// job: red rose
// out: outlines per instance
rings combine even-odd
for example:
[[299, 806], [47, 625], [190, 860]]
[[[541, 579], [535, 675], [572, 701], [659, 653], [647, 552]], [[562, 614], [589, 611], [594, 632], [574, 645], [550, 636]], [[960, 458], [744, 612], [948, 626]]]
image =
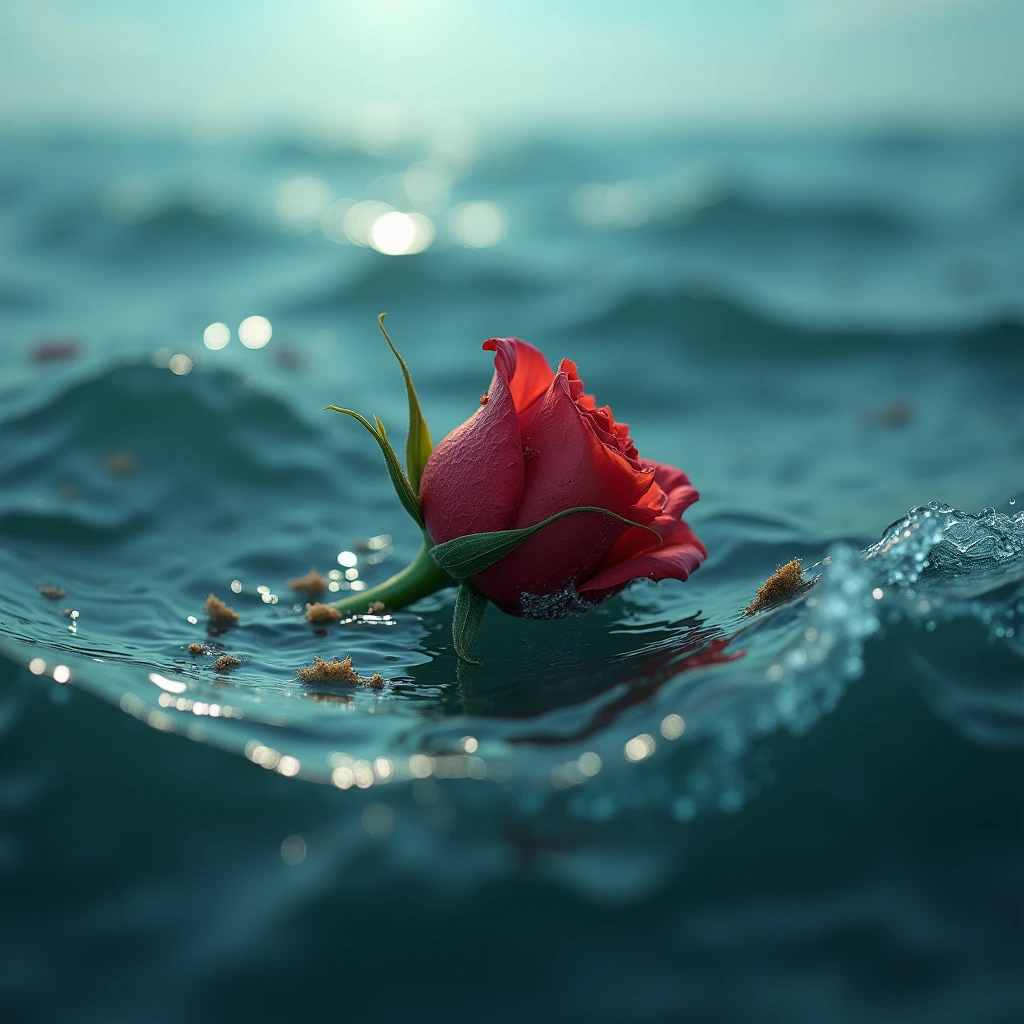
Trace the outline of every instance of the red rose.
[[566, 358], [554, 372], [538, 349], [518, 339], [494, 338], [484, 343], [483, 349], [495, 352], [493, 381], [477, 412], [440, 442], [424, 466], [419, 493], [425, 527], [435, 545], [470, 534], [530, 527], [561, 511], [582, 506], [600, 507], [654, 530], [629, 525], [597, 512], [578, 512], [544, 527], [505, 557], [470, 579], [477, 589], [507, 612], [534, 617], [558, 617], [579, 613], [613, 595], [635, 578], [686, 580], [708, 553], [679, 515], [699, 497], [683, 471], [639, 457], [625, 424], [616, 423], [609, 407], [598, 408], [593, 397], [585, 394], [575, 364]]

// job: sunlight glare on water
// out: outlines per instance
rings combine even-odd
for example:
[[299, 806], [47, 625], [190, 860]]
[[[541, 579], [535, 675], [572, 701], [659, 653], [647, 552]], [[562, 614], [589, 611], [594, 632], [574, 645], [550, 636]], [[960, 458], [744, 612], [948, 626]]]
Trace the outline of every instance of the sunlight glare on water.
[[268, 319], [259, 315], [254, 315], [248, 317], [241, 322], [238, 329], [238, 336], [240, 341], [247, 349], [258, 349], [267, 345], [272, 336], [272, 326]]

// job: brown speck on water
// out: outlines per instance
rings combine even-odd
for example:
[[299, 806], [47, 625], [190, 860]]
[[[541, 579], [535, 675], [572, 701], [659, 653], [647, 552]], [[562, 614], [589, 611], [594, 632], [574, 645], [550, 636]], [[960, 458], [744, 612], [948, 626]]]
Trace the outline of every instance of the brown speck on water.
[[202, 643], [190, 643], [187, 647], [188, 652], [194, 657], [198, 657], [204, 653], [204, 647]]
[[745, 609], [746, 615], [752, 615], [779, 600], [793, 593], [804, 583], [801, 559], [796, 558], [783, 565], [779, 565], [774, 573], [760, 587], [755, 598]]
[[341, 617], [341, 613], [330, 604], [320, 603], [307, 603], [306, 608], [306, 620], [312, 623], [325, 623], [339, 621]]
[[914, 410], [912, 405], [907, 401], [900, 399], [892, 399], [880, 407], [867, 410], [861, 415], [860, 420], [862, 425], [869, 428], [902, 428], [910, 424], [914, 418]]
[[351, 657], [347, 656], [342, 662], [335, 658], [328, 662], [316, 656], [312, 666], [302, 666], [297, 671], [298, 678], [303, 682], [312, 683], [331, 683], [349, 685], [357, 685], [361, 679], [351, 665]]
[[133, 474], [137, 467], [137, 457], [134, 451], [125, 449], [113, 453], [104, 460], [104, 467], [111, 476], [125, 476]]
[[481, 406], [488, 404], [489, 400], [489, 396], [485, 394], [480, 396], [480, 402]]
[[913, 410], [909, 403], [899, 400], [890, 402], [881, 409], [880, 414], [881, 423], [885, 426], [894, 427], [904, 426], [910, 423], [913, 417]]
[[328, 580], [315, 569], [311, 569], [306, 575], [288, 580], [288, 587], [294, 591], [307, 593], [314, 598], [320, 595], [328, 588]]
[[242, 663], [240, 659], [224, 654], [217, 658], [210, 667], [215, 671], [221, 672], [233, 669]]
[[368, 614], [378, 615], [384, 612], [386, 607], [384, 603], [378, 600], [373, 602], [368, 608]]
[[66, 591], [56, 586], [50, 585], [43, 585], [38, 588], [41, 595], [51, 600], [58, 600], [66, 597]]
[[229, 624], [237, 624], [239, 621], [239, 614], [211, 593], [208, 597], [203, 609], [213, 622]]
[[313, 666], [302, 666], [297, 671], [298, 678], [305, 683], [356, 686], [366, 686], [376, 689], [382, 688], [386, 681], [382, 675], [377, 673], [370, 677], [359, 676], [352, 666], [351, 657], [347, 656], [343, 661], [335, 658], [330, 661], [315, 656]]
[[77, 497], [78, 489], [74, 484], [65, 484], [60, 489], [60, 496], [63, 500], [70, 501]]
[[83, 346], [79, 339], [71, 337], [52, 337], [37, 340], [29, 355], [30, 360], [40, 364], [72, 359], [76, 357], [81, 353]]

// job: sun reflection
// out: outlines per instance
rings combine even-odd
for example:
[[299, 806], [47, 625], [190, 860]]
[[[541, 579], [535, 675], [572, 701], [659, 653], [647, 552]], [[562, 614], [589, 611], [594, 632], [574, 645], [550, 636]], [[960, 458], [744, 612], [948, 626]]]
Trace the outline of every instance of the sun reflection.
[[154, 672], [149, 674], [149, 680], [156, 685], [168, 692], [173, 693], [182, 693], [187, 689], [187, 685], [184, 681], [170, 679]]
[[680, 737], [685, 730], [685, 722], [683, 718], [677, 714], [670, 714], [662, 720], [660, 727], [661, 734], [667, 739], [674, 740]]
[[471, 248], [482, 248], [494, 246], [506, 236], [508, 229], [508, 218], [504, 210], [495, 203], [487, 201], [472, 201], [459, 204], [452, 211], [450, 226], [451, 235], [458, 244]]
[[343, 216], [342, 229], [344, 234], [353, 244], [364, 247], [370, 245], [371, 230], [378, 219], [393, 211], [393, 207], [388, 203], [372, 200], [366, 200], [352, 204]]
[[176, 375], [183, 376], [188, 374], [193, 369], [193, 361], [189, 356], [182, 353], [172, 355], [168, 363], [168, 368]]
[[37, 657], [30, 660], [28, 668], [31, 673], [35, 675], [42, 675], [46, 670], [47, 665], [44, 659]]
[[640, 734], [627, 741], [624, 748], [624, 752], [626, 759], [632, 762], [639, 762], [649, 757], [654, 753], [656, 746], [654, 739], [648, 734]]
[[323, 233], [328, 240], [336, 244], [345, 244], [350, 241], [345, 231], [345, 218], [348, 212], [355, 203], [352, 199], [345, 198], [335, 201], [323, 213], [320, 225]]
[[409, 214], [391, 210], [374, 219], [369, 234], [369, 243], [376, 250], [387, 255], [407, 255], [419, 253], [429, 247], [434, 238], [433, 224], [425, 215], [418, 213]]
[[55, 682], [62, 684], [67, 683], [71, 677], [71, 673], [69, 667], [65, 665], [58, 665], [53, 668], [52, 677]]
[[429, 213], [437, 213], [447, 204], [450, 194], [451, 178], [438, 163], [420, 162], [410, 167], [402, 177], [402, 186], [405, 193], [413, 204]]
[[410, 756], [408, 764], [409, 773], [413, 778], [422, 779], [429, 777], [432, 773], [434, 768], [434, 759], [427, 755], [418, 753]]
[[215, 322], [206, 327], [203, 334], [203, 341], [205, 346], [211, 350], [219, 350], [224, 348], [229, 342], [231, 338], [230, 328], [226, 324], [219, 322]]
[[238, 333], [239, 339], [244, 346], [250, 349], [258, 349], [264, 347], [272, 338], [272, 327], [270, 321], [263, 316], [253, 315], [243, 320], [239, 326]]

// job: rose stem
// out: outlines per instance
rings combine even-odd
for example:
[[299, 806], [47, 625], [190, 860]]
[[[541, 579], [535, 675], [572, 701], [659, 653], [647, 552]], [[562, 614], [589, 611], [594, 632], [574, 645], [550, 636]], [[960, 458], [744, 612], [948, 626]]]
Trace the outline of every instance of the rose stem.
[[457, 581], [439, 568], [430, 555], [431, 542], [425, 541], [414, 560], [404, 569], [384, 582], [368, 590], [357, 593], [333, 603], [333, 607], [343, 613], [360, 613], [375, 602], [380, 601], [389, 609], [394, 610], [404, 607], [436, 591], [457, 585]]

